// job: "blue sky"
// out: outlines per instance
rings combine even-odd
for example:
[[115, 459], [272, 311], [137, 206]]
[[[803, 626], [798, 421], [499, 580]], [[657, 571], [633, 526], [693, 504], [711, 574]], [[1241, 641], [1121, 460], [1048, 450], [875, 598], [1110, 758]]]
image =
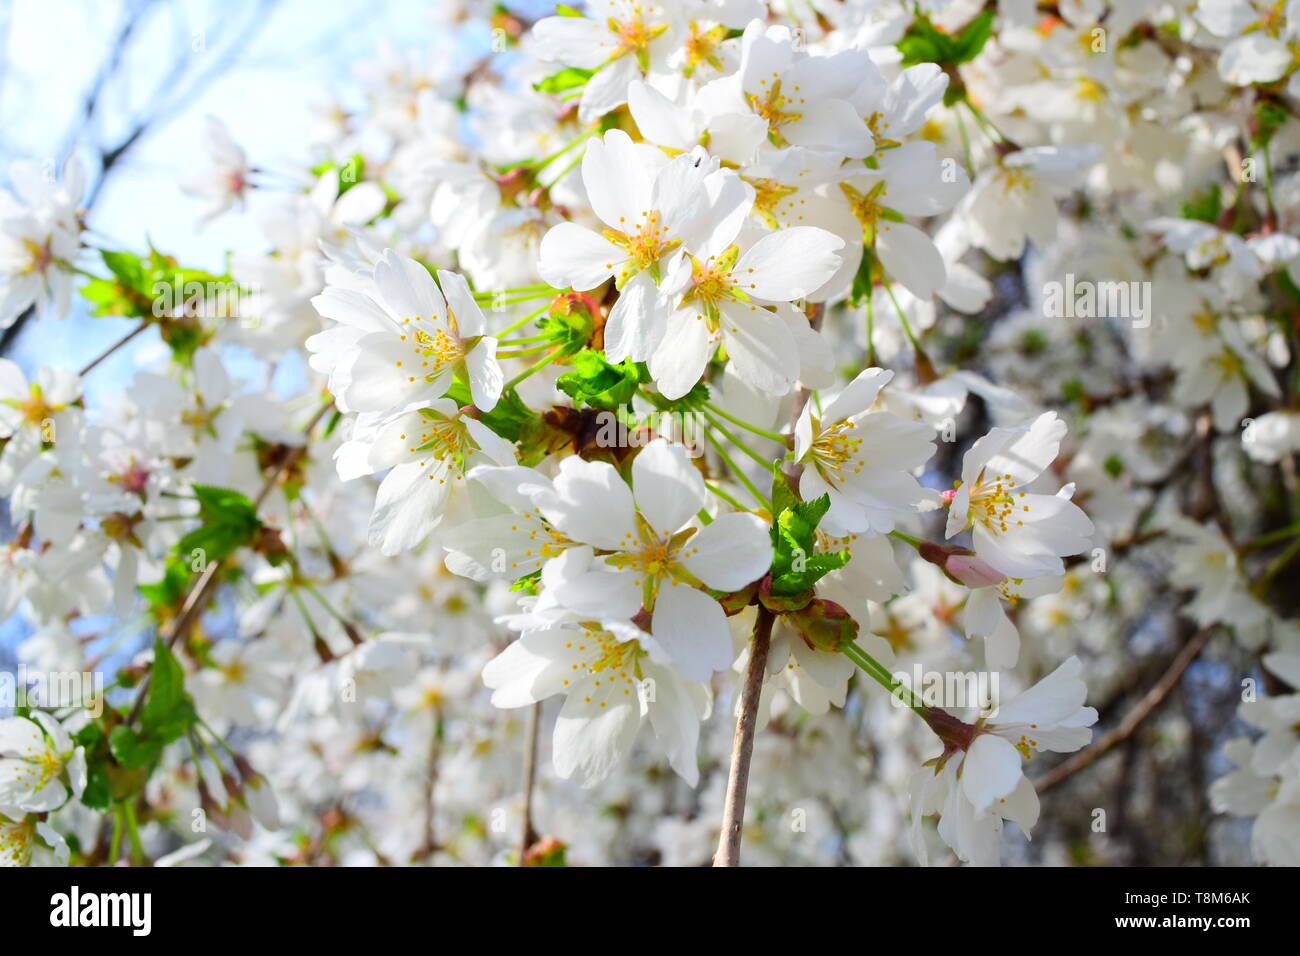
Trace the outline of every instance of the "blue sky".
[[[116, 241], [103, 243], [143, 252], [148, 240], [189, 266], [221, 270], [227, 251], [257, 252], [266, 246], [250, 217], [225, 216], [199, 231], [195, 226], [203, 204], [179, 192], [178, 179], [209, 164], [198, 140], [205, 114], [221, 117], [256, 165], [289, 172], [311, 161], [311, 105], [328, 103], [336, 93], [347, 102], [357, 101], [356, 64], [374, 57], [385, 39], [400, 51], [431, 47], [446, 28], [438, 19], [459, 4], [424, 0], [390, 0], [382, 3], [282, 0], [235, 66], [137, 146], [112, 174], [91, 215], [90, 225]], [[0, 82], [0, 183], [10, 160], [21, 157], [60, 162], [87, 86], [98, 69], [128, 3], [63, 0], [12, 0], [5, 16]], [[202, 70], [226, 38], [235, 34], [256, 3], [177, 2], [157, 4], [131, 46], [125, 83], [108, 91], [105, 129], [110, 137], [119, 130], [131, 104], [145, 101], [177, 47], [188, 48], [186, 69]], [[65, 320], [32, 323], [11, 355], [29, 373], [42, 362], [79, 368], [132, 327], [128, 320], [88, 319], [74, 301], [74, 314]], [[147, 335], [96, 370], [86, 387], [91, 402], [120, 389], [139, 357], [146, 357], [152, 341]]]

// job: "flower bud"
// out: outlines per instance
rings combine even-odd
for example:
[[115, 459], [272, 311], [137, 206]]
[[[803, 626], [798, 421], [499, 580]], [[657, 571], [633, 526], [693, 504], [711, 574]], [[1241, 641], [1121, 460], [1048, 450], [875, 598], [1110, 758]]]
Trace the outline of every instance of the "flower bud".
[[839, 652], [844, 644], [857, 638], [859, 625], [843, 607], [829, 600], [817, 598], [808, 603], [804, 609], [786, 614], [785, 619], [793, 626], [808, 645], [815, 649], [830, 652]]
[[970, 588], [977, 588], [993, 586], [1001, 582], [1005, 576], [979, 557], [972, 550], [958, 546], [944, 546], [925, 541], [917, 550], [923, 559], [941, 568], [947, 577], [954, 582]]

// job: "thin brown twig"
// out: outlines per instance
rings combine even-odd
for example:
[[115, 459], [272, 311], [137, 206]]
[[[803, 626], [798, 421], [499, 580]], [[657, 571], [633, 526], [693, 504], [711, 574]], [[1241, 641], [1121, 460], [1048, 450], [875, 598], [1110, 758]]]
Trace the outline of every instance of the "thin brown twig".
[[79, 377], [85, 376], [119, 349], [127, 344], [140, 334], [148, 327], [148, 323], [142, 321], [136, 328], [118, 340], [78, 372]]
[[[713, 866], [738, 866], [746, 798], [758, 710], [770, 646], [771, 636], [775, 615], [760, 603], [757, 610], [748, 664], [743, 684], [730, 763], [726, 795], [718, 849], [713, 862]], [[801, 387], [795, 394], [791, 416], [791, 434], [788, 439], [792, 448], [799, 419], [810, 396], [809, 390]], [[808, 305], [807, 315], [811, 328], [819, 330], [824, 314], [824, 302]], [[798, 488], [801, 464], [794, 462], [786, 464], [784, 472], [792, 487]]]
[[742, 692], [733, 744], [719, 844], [713, 863], [714, 867], [735, 867], [739, 865], [739, 855], [749, 775], [758, 709], [766, 668], [774, 617], [773, 612], [759, 604]]
[[1044, 793], [1075, 773], [1089, 766], [1131, 735], [1165, 698], [1179, 680], [1186, 669], [1203, 648], [1216, 628], [1210, 625], [1197, 632], [1177, 654], [1166, 671], [1114, 729], [1103, 736], [1096, 744], [1079, 752], [1044, 775], [1034, 784], [1039, 794]]
[[535, 840], [535, 832], [532, 825], [532, 795], [536, 773], [536, 761], [538, 737], [540, 702], [534, 702], [529, 709], [526, 723], [523, 771], [523, 801], [521, 829], [517, 849], [516, 865], [520, 867], [524, 866], [527, 852]]
[[[179, 614], [160, 630], [159, 637], [163, 639], [165, 646], [170, 650], [182, 634], [187, 633], [196, 618], [206, 605], [208, 597], [216, 582], [221, 565], [221, 560], [214, 560], [207, 563], [198, 580], [187, 595]], [[308, 443], [306, 439], [326, 413], [334, 406], [332, 400], [322, 405], [303, 429], [304, 443], [291, 449], [264, 483], [253, 503], [254, 510], [258, 509], [284, 474], [305, 455]], [[140, 683], [140, 690], [127, 717], [127, 725], [132, 724], [138, 715], [148, 691], [150, 674], [146, 673]]]

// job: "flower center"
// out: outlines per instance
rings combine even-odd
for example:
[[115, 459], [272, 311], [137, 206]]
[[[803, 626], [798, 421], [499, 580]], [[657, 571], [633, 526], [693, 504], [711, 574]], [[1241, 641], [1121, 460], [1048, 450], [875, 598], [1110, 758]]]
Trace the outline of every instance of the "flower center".
[[771, 229], [779, 229], [780, 223], [776, 215], [776, 209], [779, 203], [797, 191], [797, 187], [787, 186], [771, 179], [751, 179], [745, 179], [755, 190], [753, 212]]
[[599, 674], [606, 671], [620, 670], [624, 671], [634, 665], [636, 660], [642, 653], [638, 642], [634, 640], [628, 641], [620, 641], [607, 631], [590, 628], [583, 635], [596, 642], [596, 651], [587, 664], [588, 674]]
[[692, 20], [688, 25], [688, 36], [685, 42], [685, 63], [682, 73], [689, 78], [700, 63], [707, 63], [715, 69], [721, 71], [724, 67], [717, 55], [717, 49], [726, 37], [726, 27], [719, 25], [701, 33], [696, 23]]
[[696, 528], [688, 528], [668, 538], [661, 537], [638, 513], [636, 517], [639, 543], [629, 541], [624, 551], [608, 556], [606, 562], [615, 568], [629, 569], [640, 576], [643, 605], [647, 612], [653, 610], [660, 584], [665, 577], [694, 587], [699, 583], [684, 567], [677, 563], [680, 549], [695, 532]]
[[[403, 319], [404, 324], [416, 323], [414, 330], [400, 336], [400, 341], [409, 342], [414, 357], [409, 360], [396, 360], [394, 364], [411, 384], [421, 377], [427, 384], [447, 369], [455, 366], [463, 360], [465, 352], [464, 346], [458, 335], [438, 325], [425, 326], [422, 316]], [[436, 321], [437, 316], [431, 316], [430, 322]]]
[[34, 827], [24, 821], [12, 822], [0, 816], [0, 865], [25, 866], [30, 862]]
[[877, 183], [864, 193], [845, 183], [841, 183], [840, 187], [848, 201], [851, 211], [862, 227], [865, 245], [873, 245], [878, 222], [882, 219], [888, 220], [899, 218], [884, 206], [882, 202], [886, 192], [886, 183], [882, 181]]
[[1003, 166], [999, 174], [1004, 196], [1008, 196], [1014, 191], [1028, 191], [1032, 184], [1032, 178], [1026, 170], [1018, 167], [1007, 167]]
[[[1011, 474], [992, 477], [991, 481], [982, 473], [972, 489], [969, 498], [969, 512], [972, 522], [977, 521], [990, 531], [1007, 532], [1008, 522], [1016, 514], [1018, 507], [1023, 514], [1029, 511], [1028, 505], [1018, 505], [1018, 499], [1024, 499], [1026, 492], [1015, 490], [1016, 484]], [[1016, 526], [1023, 525], [1023, 520], [1015, 519]]]
[[692, 284], [683, 297], [683, 303], [698, 303], [708, 318], [711, 330], [718, 327], [718, 303], [724, 298], [744, 299], [732, 277], [732, 271], [738, 256], [738, 248], [733, 245], [720, 255], [702, 263], [691, 256]]
[[821, 430], [813, 442], [810, 451], [820, 473], [829, 481], [846, 482], [849, 468], [852, 474], [860, 473], [866, 461], [860, 456], [862, 439], [853, 434], [853, 425], [847, 421], [839, 421]]
[[29, 273], [38, 272], [44, 273], [54, 261], [53, 253], [48, 242], [42, 246], [28, 239], [21, 240], [30, 257], [28, 264], [23, 268], [22, 273]]
[[[465, 469], [467, 457], [478, 448], [458, 413], [449, 417], [427, 408], [419, 410], [419, 431], [413, 439], [407, 434], [400, 434], [399, 439], [408, 443], [406, 451], [411, 454], [427, 453], [430, 457], [446, 464], [457, 473], [458, 481]], [[429, 479], [444, 482], [445, 478], [430, 473]]]
[[669, 238], [667, 229], [662, 223], [661, 214], [657, 209], [641, 212], [639, 226], [629, 233], [614, 229], [605, 230], [603, 236], [625, 252], [628, 260], [620, 274], [620, 283], [637, 272], [656, 269], [661, 258], [680, 244], [680, 240]]
[[756, 114], [766, 120], [769, 126], [769, 136], [774, 144], [780, 146], [785, 145], [785, 140], [780, 131], [784, 127], [801, 119], [803, 114], [790, 108], [803, 105], [806, 100], [793, 96], [801, 91], [799, 86], [794, 86], [791, 97], [782, 93], [779, 74], [773, 73], [771, 81], [765, 78], [759, 81], [760, 87], [768, 87], [764, 94], [750, 94], [749, 99], [752, 108]]

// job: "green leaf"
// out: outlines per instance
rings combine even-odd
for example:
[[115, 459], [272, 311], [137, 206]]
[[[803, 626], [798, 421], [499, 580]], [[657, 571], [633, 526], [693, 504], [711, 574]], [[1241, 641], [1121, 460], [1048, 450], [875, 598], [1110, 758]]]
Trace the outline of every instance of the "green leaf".
[[1220, 191], [1217, 185], [1211, 185], [1203, 192], [1199, 194], [1194, 194], [1186, 201], [1182, 203], [1180, 209], [1182, 218], [1212, 223], [1216, 222], [1222, 210], [1222, 199]]
[[829, 494], [825, 494], [809, 502], [799, 502], [779, 471], [779, 466], [774, 466], [773, 507], [778, 515], [770, 530], [773, 550], [770, 593], [778, 597], [789, 597], [809, 592], [815, 583], [828, 573], [844, 566], [852, 556], [848, 550], [817, 553], [817, 528], [830, 506]]
[[955, 55], [955, 45], [950, 37], [936, 28], [925, 15], [918, 11], [897, 45], [903, 56], [901, 64], [905, 67], [927, 62], [943, 64], [951, 61]]
[[[499, 436], [510, 442], [519, 442], [540, 422], [540, 416], [525, 404], [515, 391], [511, 390], [502, 394], [491, 412], [480, 412], [480, 420]], [[472, 405], [473, 401], [468, 384], [461, 380], [455, 380], [445, 396], [460, 406]]]
[[199, 502], [201, 526], [185, 535], [176, 546], [182, 559], [197, 550], [202, 550], [206, 561], [223, 560], [240, 547], [248, 544], [261, 526], [252, 502], [245, 495], [233, 490], [194, 484], [193, 490]]
[[585, 85], [596, 70], [568, 67], [548, 76], [537, 83], [533, 84], [533, 88], [539, 92], [554, 94], [576, 89]]
[[992, 33], [994, 14], [992, 9], [987, 9], [965, 26], [957, 36], [955, 42], [955, 63], [963, 63], [972, 61], [982, 50]]
[[575, 17], [580, 18], [584, 15], [572, 7], [564, 4], [556, 4], [556, 15], [567, 17]]
[[919, 10], [896, 46], [903, 55], [902, 66], [908, 66], [930, 62], [949, 68], [971, 61], [981, 52], [992, 32], [993, 10], [985, 10], [953, 37], [939, 29]]
[[799, 500], [786, 478], [779, 461], [772, 464], [773, 479], [770, 498], [773, 508], [773, 513], [778, 516], [787, 510], [793, 508], [798, 504]]
[[118, 724], [109, 734], [109, 746], [114, 757], [121, 765], [130, 769], [139, 769], [149, 766], [157, 760], [161, 753], [162, 743], [142, 736], [124, 724]]
[[102, 730], [97, 723], [89, 723], [71, 737], [76, 744], [89, 750], [97, 746], [105, 738]]
[[1289, 114], [1285, 107], [1275, 101], [1267, 100], [1260, 100], [1256, 105], [1254, 112], [1254, 130], [1251, 137], [1252, 146], [1258, 148], [1268, 144], [1277, 130], [1286, 122]]
[[[699, 411], [711, 399], [711, 393], [709, 387], [700, 381], [686, 394], [676, 399], [670, 400], [656, 393], [648, 393], [644, 396], [660, 411], [676, 413]], [[651, 377], [644, 363], [637, 363], [641, 383], [649, 382]]]
[[141, 725], [145, 730], [167, 742], [176, 739], [197, 718], [192, 704], [185, 690], [183, 668], [160, 639], [156, 638], [149, 688], [141, 713]]
[[152, 609], [175, 607], [184, 597], [187, 592], [191, 573], [188, 558], [183, 559], [178, 556], [172, 556], [165, 564], [164, 576], [158, 583], [138, 585], [138, 589]]
[[640, 381], [640, 375], [635, 363], [625, 360], [617, 365], [610, 364], [602, 353], [589, 349], [585, 349], [574, 356], [571, 370], [558, 377], [555, 386], [574, 400], [575, 408], [585, 404], [595, 408], [610, 410], [629, 404]]
[[109, 748], [117, 762], [129, 769], [142, 769], [154, 765], [166, 745], [180, 738], [198, 719], [192, 700], [185, 690], [183, 668], [161, 640], [156, 638], [148, 688], [140, 714], [140, 727], [138, 731], [125, 724], [115, 725], [108, 737]]
[[94, 762], [88, 763], [86, 785], [80, 797], [80, 802], [85, 806], [91, 809], [105, 811], [109, 809], [111, 802], [111, 786], [108, 772], [102, 759]]
[[872, 274], [873, 258], [871, 250], [864, 248], [859, 266], [853, 280], [850, 295], [850, 303], [852, 307], [857, 308], [867, 302], [872, 293]]
[[146, 270], [140, 257], [128, 252], [115, 252], [107, 250], [101, 250], [101, 256], [102, 260], [116, 278], [127, 287], [145, 293], [149, 292], [146, 286]]
[[534, 571], [522, 576], [514, 581], [510, 586], [508, 590], [512, 592], [518, 592], [531, 595], [537, 595], [539, 588], [542, 568], [537, 568]]

